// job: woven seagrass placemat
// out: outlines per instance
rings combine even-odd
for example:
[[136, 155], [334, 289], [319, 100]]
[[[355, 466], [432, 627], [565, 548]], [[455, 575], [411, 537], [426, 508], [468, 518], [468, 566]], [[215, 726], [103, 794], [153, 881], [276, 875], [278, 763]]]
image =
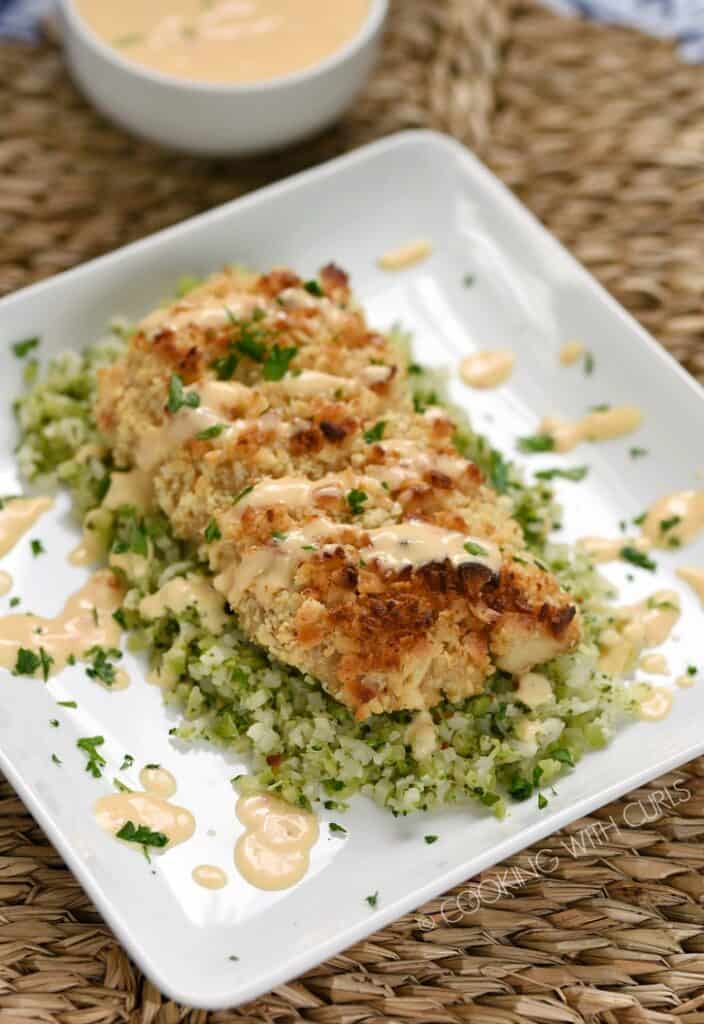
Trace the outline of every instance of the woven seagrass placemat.
[[[635, 33], [561, 18], [529, 3], [499, 0], [396, 0], [380, 67], [365, 94], [342, 124], [311, 144], [263, 161], [206, 163], [162, 152], [107, 125], [76, 96], [54, 47], [0, 44], [0, 293], [12, 290], [338, 152], [399, 128], [424, 126], [450, 132], [472, 146], [629, 309], [694, 373], [704, 380], [704, 233], [704, 68], [681, 64], [669, 45]], [[0, 1022], [78, 1024], [257, 1021], [344, 1024], [417, 1021], [426, 1024], [519, 1024], [523, 1023], [700, 1024], [704, 1018], [704, 758], [551, 837], [467, 885], [313, 970], [308, 975], [239, 1010], [208, 1014], [168, 1003], [133, 967], [7, 783], [0, 783]]]

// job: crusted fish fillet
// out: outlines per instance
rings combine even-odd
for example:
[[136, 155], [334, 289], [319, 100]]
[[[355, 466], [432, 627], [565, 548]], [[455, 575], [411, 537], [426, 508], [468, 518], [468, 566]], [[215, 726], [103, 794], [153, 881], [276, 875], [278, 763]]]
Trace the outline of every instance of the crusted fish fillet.
[[451, 443], [455, 424], [441, 407], [414, 412], [405, 355], [387, 337], [370, 329], [351, 296], [345, 274], [331, 264], [314, 281], [304, 282], [288, 269], [258, 276], [230, 270], [214, 276], [180, 301], [148, 316], [133, 335], [125, 359], [101, 373], [96, 416], [119, 465], [135, 469], [153, 483], [155, 497], [179, 536], [196, 543], [215, 574], [215, 586], [235, 610], [246, 633], [283, 661], [311, 674], [361, 718], [381, 711], [430, 708], [445, 696], [454, 701], [479, 692], [495, 667], [518, 674], [576, 645], [580, 630], [575, 606], [550, 573], [533, 563], [506, 501], [485, 484], [477, 466], [458, 455]]

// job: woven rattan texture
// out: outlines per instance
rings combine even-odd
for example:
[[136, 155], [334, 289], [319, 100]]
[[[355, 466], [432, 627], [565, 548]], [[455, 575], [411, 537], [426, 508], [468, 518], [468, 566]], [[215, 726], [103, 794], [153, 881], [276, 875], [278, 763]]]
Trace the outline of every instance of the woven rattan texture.
[[[636, 34], [563, 19], [528, 3], [503, 0], [396, 0], [380, 70], [346, 121], [317, 141], [275, 158], [244, 163], [205, 163], [165, 153], [107, 126], [75, 95], [54, 48], [0, 44], [0, 293], [15, 289], [321, 159], [398, 128], [423, 126], [451, 132], [473, 147], [633, 313], [693, 372], [704, 379], [704, 237], [700, 225], [704, 200], [704, 69], [680, 64], [669, 45]], [[704, 1020], [704, 758], [564, 831], [483, 876], [480, 909], [471, 889], [458, 903], [438, 901], [268, 996], [237, 1011], [205, 1014], [168, 1003], [134, 969], [8, 785], [0, 783], [0, 1024], [85, 1024], [256, 1021], [344, 1024], [417, 1021], [426, 1024], [521, 1024], [532, 1020], [552, 1024], [701, 1024]]]

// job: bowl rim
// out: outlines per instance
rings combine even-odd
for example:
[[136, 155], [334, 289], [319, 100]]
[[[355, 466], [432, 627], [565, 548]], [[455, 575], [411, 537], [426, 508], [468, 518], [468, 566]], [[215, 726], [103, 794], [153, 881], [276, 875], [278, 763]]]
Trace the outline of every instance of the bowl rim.
[[368, 13], [359, 29], [344, 45], [313, 65], [294, 72], [259, 81], [229, 83], [200, 81], [157, 71], [123, 56], [118, 50], [103, 41], [91, 28], [76, 8], [74, 0], [59, 0], [59, 11], [63, 15], [64, 25], [98, 56], [123, 72], [148, 81], [153, 84], [181, 91], [192, 91], [205, 94], [243, 96], [250, 94], [264, 94], [312, 81], [341, 65], [370, 42], [383, 26], [389, 7], [389, 0], [370, 0]]

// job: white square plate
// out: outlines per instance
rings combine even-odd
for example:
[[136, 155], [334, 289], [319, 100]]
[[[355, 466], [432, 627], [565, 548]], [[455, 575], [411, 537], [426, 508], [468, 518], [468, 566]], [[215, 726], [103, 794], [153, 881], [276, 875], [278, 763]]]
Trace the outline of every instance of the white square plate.
[[[191, 220], [0, 301], [0, 358], [8, 399], [19, 391], [21, 366], [9, 343], [35, 333], [42, 337], [41, 357], [93, 340], [115, 312], [136, 318], [172, 291], [179, 274], [209, 272], [230, 261], [262, 268], [286, 263], [309, 275], [331, 258], [347, 269], [373, 323], [383, 328], [398, 319], [413, 331], [418, 361], [453, 367], [473, 347], [508, 345], [517, 353], [517, 368], [509, 384], [495, 392], [470, 392], [454, 379], [451, 396], [468, 407], [475, 425], [509, 455], [519, 434], [532, 433], [542, 413], [575, 414], [599, 402], [636, 402], [644, 408], [645, 424], [634, 437], [581, 448], [565, 461], [591, 464], [584, 484], [559, 483], [566, 537], [617, 533], [619, 519], [634, 516], [664, 492], [697, 485], [704, 420], [703, 392], [591, 278], [484, 167], [456, 142], [430, 133], [398, 135]], [[664, 722], [633, 724], [561, 781], [545, 812], [533, 800], [514, 806], [504, 822], [467, 808], [399, 820], [361, 799], [343, 816], [349, 837], [331, 838], [323, 826], [307, 878], [291, 891], [267, 894], [252, 888], [235, 873], [231, 856], [239, 829], [229, 780], [237, 766], [211, 748], [176, 749], [166, 735], [176, 716], [163, 708], [157, 688], [143, 684], [144, 666], [127, 657], [133, 686], [112, 694], [90, 682], [79, 665], [46, 684], [4, 673], [0, 682], [0, 765], [131, 955], [161, 990], [188, 1005], [217, 1009], [251, 999], [320, 962], [437, 894], [624, 792], [704, 751], [704, 686], [677, 693], [673, 712]], [[95, 799], [108, 790], [125, 751], [141, 763], [159, 760], [178, 776], [178, 801], [197, 813], [195, 839], [148, 864], [98, 829], [91, 811]], [[53, 615], [88, 572], [68, 565], [65, 556], [77, 539], [65, 495], [31, 533], [44, 539], [48, 554], [32, 560], [27, 537], [2, 563], [15, 579], [23, 608]], [[608, 569], [630, 602], [661, 586], [676, 586], [682, 593], [683, 617], [666, 651], [675, 675], [701, 654], [701, 608], [673, 573], [683, 555], [658, 554], [657, 582], [645, 571], [628, 583], [621, 568]], [[419, 236], [433, 241], [433, 256], [409, 270], [393, 273], [378, 270], [375, 259], [387, 249]], [[16, 493], [21, 486], [12, 454], [15, 432], [8, 401], [2, 415], [1, 493]], [[88, 776], [75, 739], [102, 732], [109, 764], [102, 781]], [[557, 353], [561, 343], [577, 336], [595, 354], [595, 372], [558, 367]], [[213, 893], [191, 883], [190, 869], [201, 861], [221, 864], [231, 877], [227, 888]], [[686, 553], [686, 562], [704, 564], [702, 540]], [[650, 456], [633, 461], [627, 454], [632, 443], [649, 449]], [[77, 698], [76, 712], [57, 708], [56, 699]], [[554, 457], [533, 456], [530, 468], [554, 463]], [[364, 897], [379, 890], [378, 907], [371, 910]], [[433, 846], [423, 842], [425, 832], [440, 835]], [[472, 288], [461, 283], [466, 272], [476, 276]], [[52, 751], [63, 760], [62, 768], [50, 763]], [[58, 712], [61, 728], [48, 727]]]

